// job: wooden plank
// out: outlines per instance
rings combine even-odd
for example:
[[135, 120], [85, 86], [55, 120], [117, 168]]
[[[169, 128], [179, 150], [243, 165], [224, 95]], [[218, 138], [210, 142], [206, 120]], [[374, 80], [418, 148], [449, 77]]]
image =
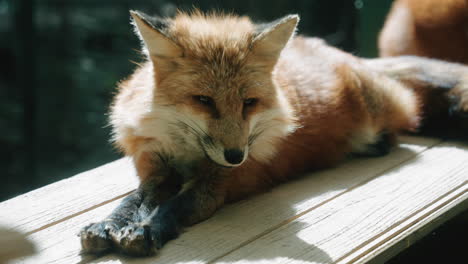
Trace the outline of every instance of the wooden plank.
[[41, 188], [1, 203], [0, 204], [0, 224], [10, 227], [28, 234], [36, 232], [104, 204], [126, 195], [131, 191], [135, 189], [138, 183], [133, 166], [128, 158], [124, 158], [89, 171], [88, 171]]
[[[347, 162], [334, 169], [319, 172], [299, 180], [285, 184], [274, 189], [270, 192], [223, 208], [213, 217], [189, 229], [179, 239], [172, 241], [154, 258], [150, 258], [152, 263], [208, 263], [219, 257], [248, 243], [290, 221], [302, 213], [313, 208], [319, 207], [338, 197], [355, 187], [414, 157], [436, 143], [436, 141], [419, 138], [405, 138], [406, 141], [415, 144], [403, 144], [388, 156], [380, 158], [364, 159], [359, 159]], [[120, 256], [110, 255], [91, 263], [149, 263], [148, 259], [128, 259]]]
[[365, 255], [381, 249], [385, 242], [402, 235], [420, 221], [429, 221], [432, 215], [449, 203], [456, 201], [460, 202], [467, 199], [468, 175], [468, 145], [459, 145], [443, 144], [426, 152], [402, 165], [356, 188], [351, 189], [344, 194], [320, 207], [311, 209], [305, 214], [219, 259], [216, 263], [349, 263], [362, 259], [366, 260]]
[[[127, 259], [120, 256], [111, 255], [94, 262], [98, 263], [167, 263], [187, 262], [194, 263], [204, 263], [217, 258], [253, 239], [282, 225], [292, 217], [315, 206], [319, 206], [341, 195], [350, 188], [370, 179], [403, 162], [414, 157], [440, 141], [421, 138], [405, 138], [406, 144], [402, 145], [386, 157], [374, 159], [361, 159], [347, 162], [335, 169], [324, 171], [281, 186], [268, 193], [225, 207], [212, 218], [200, 224], [190, 228], [178, 239], [170, 242], [157, 257], [146, 259]], [[78, 263], [90, 261], [94, 258], [84, 258], [78, 254], [80, 249], [79, 240], [75, 235], [85, 224], [102, 219], [115, 207], [118, 201], [110, 203], [66, 219], [62, 216], [64, 220], [34, 233], [29, 237], [39, 245], [39, 254], [32, 258], [27, 258], [16, 263]], [[93, 180], [92, 177], [85, 180]], [[68, 188], [67, 184], [62, 188]]]
[[81, 227], [86, 223], [99, 220], [107, 215], [117, 206], [121, 199], [119, 199], [101, 206], [95, 209], [79, 215], [29, 235], [29, 240], [35, 244], [38, 254], [28, 257], [18, 259], [11, 263], [33, 264], [40, 263], [86, 263], [98, 257], [90, 255], [80, 255], [79, 253], [81, 249], [80, 241], [77, 235]]
[[430, 215], [423, 219], [415, 219], [419, 222], [409, 222], [412, 224], [407, 229], [391, 238], [383, 244], [361, 257], [356, 259], [356, 262], [363, 263], [374, 264], [383, 263], [409, 247], [445, 222], [455, 217], [459, 214], [467, 210], [468, 210], [468, 193], [465, 193], [459, 196], [442, 204], [442, 206], [437, 210], [433, 211]]

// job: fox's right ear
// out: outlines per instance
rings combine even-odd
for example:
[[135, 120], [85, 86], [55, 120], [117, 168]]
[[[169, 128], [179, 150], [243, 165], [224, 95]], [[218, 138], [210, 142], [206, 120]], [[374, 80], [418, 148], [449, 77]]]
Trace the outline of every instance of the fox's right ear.
[[139, 36], [147, 50], [150, 56], [158, 57], [163, 59], [166, 58], [174, 58], [182, 56], [182, 49], [167, 36], [162, 30], [157, 28], [149, 20], [151, 19], [142, 13], [137, 11], [129, 11], [133, 19], [133, 23], [135, 26], [136, 32]]

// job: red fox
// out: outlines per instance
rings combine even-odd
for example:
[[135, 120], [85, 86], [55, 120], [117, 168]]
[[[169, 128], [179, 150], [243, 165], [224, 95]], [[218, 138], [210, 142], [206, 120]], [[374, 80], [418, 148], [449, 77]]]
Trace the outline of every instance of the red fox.
[[[462, 116], [468, 109], [468, 68], [460, 65], [412, 57], [366, 60], [358, 58], [329, 46], [320, 39], [294, 36], [299, 19], [298, 15], [290, 15], [267, 24], [253, 24], [249, 18], [223, 14], [179, 13], [173, 18], [161, 19], [149, 17], [133, 10], [131, 14], [136, 33], [140, 36], [147, 59], [126, 81], [122, 82], [111, 108], [110, 118], [115, 143], [124, 153], [132, 158], [141, 182], [139, 188], [125, 199], [106, 220], [85, 226], [80, 233], [83, 252], [100, 253], [113, 250], [132, 255], [143, 256], [153, 254], [168, 241], [177, 237], [183, 226], [195, 224], [209, 217], [225, 203], [236, 201], [307, 172], [333, 166], [351, 154], [374, 156], [385, 155], [395, 143], [397, 134], [406, 131], [418, 131], [426, 123], [437, 122], [439, 115]], [[428, 103], [432, 104], [430, 112], [425, 110]]]
[[379, 38], [379, 48], [381, 56], [394, 56], [410, 54], [427, 57], [468, 64], [468, 0], [397, 0], [393, 4]]

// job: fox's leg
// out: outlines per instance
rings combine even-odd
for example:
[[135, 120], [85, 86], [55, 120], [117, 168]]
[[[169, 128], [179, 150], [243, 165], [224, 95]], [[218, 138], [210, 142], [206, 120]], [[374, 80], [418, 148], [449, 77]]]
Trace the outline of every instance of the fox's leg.
[[392, 78], [402, 82], [415, 91], [420, 101], [422, 113], [422, 125], [419, 131], [426, 134], [449, 137], [466, 137], [468, 130], [468, 66], [431, 59], [412, 56], [404, 56], [400, 57], [382, 58], [365, 60], [365, 63], [374, 69]]
[[[154, 209], [160, 202], [168, 199], [175, 194], [180, 187], [177, 182], [179, 179], [178, 175], [172, 175], [171, 170], [161, 164], [159, 160], [149, 159], [145, 155], [142, 155], [136, 160], [135, 164], [139, 176], [142, 180], [138, 189], [124, 199], [118, 207], [105, 219], [99, 222], [90, 224], [86, 226], [80, 231], [79, 235], [81, 239], [82, 249], [84, 253], [91, 253], [96, 254], [114, 249], [116, 239], [119, 235], [122, 228], [134, 222], [139, 222], [148, 215], [148, 211]], [[157, 155], [149, 155], [153, 157]]]
[[81, 239], [82, 249], [84, 253], [101, 253], [112, 249], [113, 245], [111, 237], [111, 234], [116, 232], [135, 219], [138, 208], [142, 202], [143, 198], [141, 189], [138, 189], [124, 199], [118, 207], [104, 220], [100, 222], [90, 224], [86, 226], [80, 231], [79, 235]]
[[99, 222], [90, 224], [84, 227], [80, 232], [81, 241], [83, 252], [96, 254], [114, 249], [115, 244], [120, 242], [120, 238], [122, 230], [133, 223], [139, 223], [148, 216], [163, 200], [167, 200], [170, 196], [175, 195], [169, 190], [174, 189], [173, 186], [169, 186], [168, 181], [158, 184], [150, 180], [141, 183], [137, 190], [125, 198], [117, 208], [105, 219]]
[[[220, 182], [199, 182], [193, 183], [189, 183], [190, 189], [183, 191], [176, 196], [162, 203], [157, 207], [152, 210], [148, 216], [137, 223], [130, 224], [121, 230], [116, 244], [120, 251], [126, 254], [140, 256], [152, 255], [167, 242], [177, 237], [183, 226], [191, 225], [201, 221], [211, 216], [224, 202], [224, 192]], [[143, 204], [142, 207], [147, 206]]]

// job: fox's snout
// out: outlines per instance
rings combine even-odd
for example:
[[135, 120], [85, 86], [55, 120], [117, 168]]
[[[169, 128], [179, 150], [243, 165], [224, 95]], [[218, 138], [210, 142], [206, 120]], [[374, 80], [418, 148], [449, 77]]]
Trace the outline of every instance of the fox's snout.
[[205, 153], [209, 159], [219, 165], [226, 167], [235, 167], [241, 165], [247, 158], [249, 149], [248, 145], [249, 131], [249, 123], [243, 120], [242, 116], [234, 114], [224, 113], [225, 118], [215, 119], [209, 119], [206, 124], [207, 129], [205, 135], [207, 136], [203, 138], [201, 143]]
[[236, 165], [241, 164], [244, 158], [244, 152], [243, 150], [235, 149], [226, 149], [224, 152], [224, 156], [225, 160], [231, 164]]
[[203, 144], [203, 148], [208, 158], [212, 161], [219, 165], [226, 167], [236, 167], [242, 164], [246, 159], [248, 155], [248, 147], [246, 146], [242, 148], [226, 148], [220, 144]]
[[247, 144], [243, 144], [241, 141], [234, 142], [238, 144], [228, 144], [221, 139], [214, 138], [210, 138], [210, 140], [202, 140], [202, 146], [207, 157], [212, 161], [219, 165], [226, 167], [235, 167], [241, 165], [246, 159], [248, 155], [248, 148]]

